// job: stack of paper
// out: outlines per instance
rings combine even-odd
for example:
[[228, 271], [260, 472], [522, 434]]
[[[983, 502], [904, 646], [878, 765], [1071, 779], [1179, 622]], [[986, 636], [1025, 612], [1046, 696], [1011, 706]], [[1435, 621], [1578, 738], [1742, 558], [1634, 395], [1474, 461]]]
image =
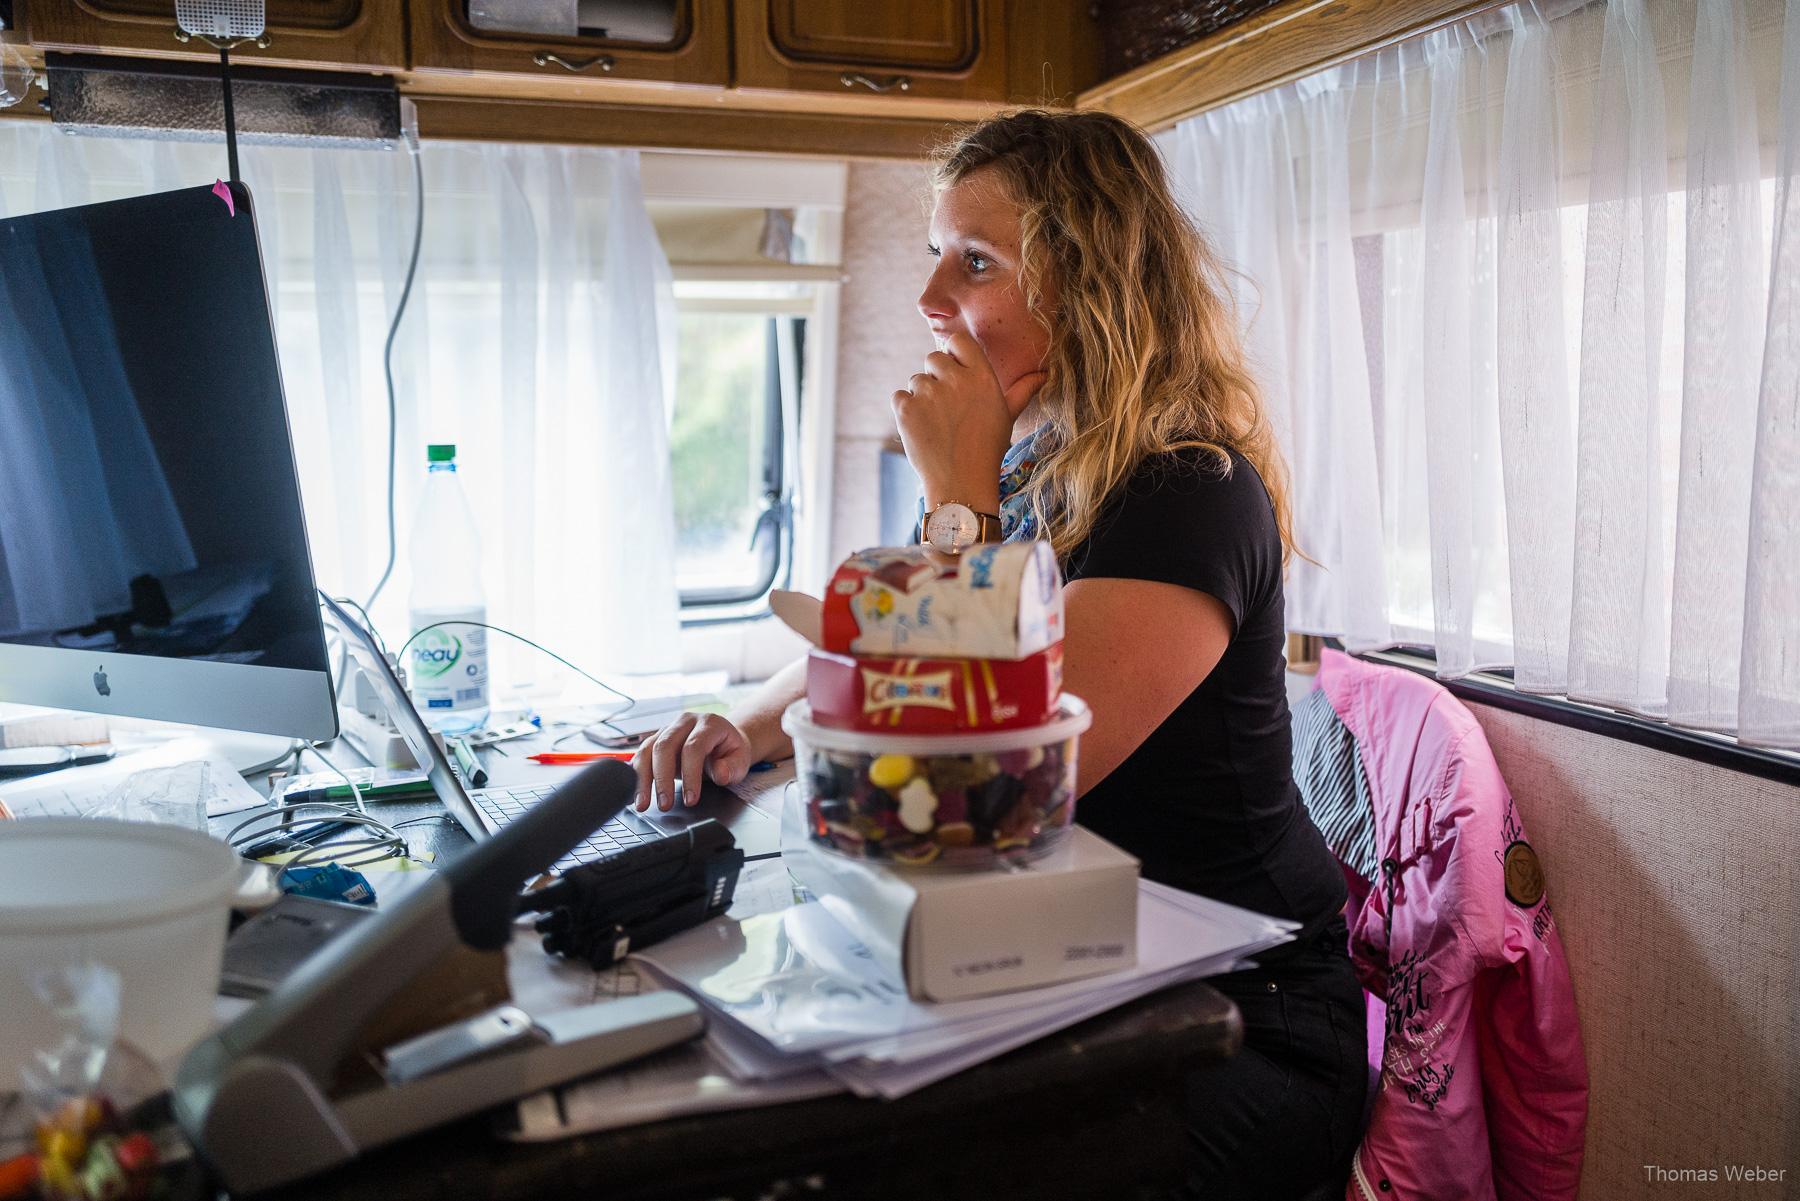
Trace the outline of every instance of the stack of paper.
[[[800, 1064], [792, 1074], [776, 1079], [741, 1080], [727, 1068], [725, 1024], [714, 1022], [703, 1039], [521, 1101], [512, 1117], [499, 1125], [502, 1136], [519, 1141], [544, 1141], [690, 1114], [775, 1104], [840, 1093], [846, 1086], [818, 1069]], [[509, 978], [515, 1003], [536, 1017], [616, 997], [635, 996], [662, 986], [639, 970], [636, 956], [603, 972], [545, 955], [529, 917], [518, 926], [509, 953]], [[792, 880], [780, 859], [748, 862], [742, 870], [728, 919], [738, 919], [788, 909], [807, 896]]]
[[699, 999], [710, 1011], [708, 1046], [733, 1077], [742, 1082], [771, 1082], [822, 1072], [860, 1095], [896, 1098], [1016, 1047], [1171, 984], [1227, 971], [1248, 956], [1291, 939], [1295, 925], [1147, 882], [1140, 883], [1138, 964], [1115, 973], [1018, 993], [936, 1004], [909, 1000], [903, 984], [881, 972], [865, 947], [814, 902], [734, 921], [722, 918], [639, 954], [638, 961]]
[[[102, 763], [60, 770], [0, 785], [0, 801], [17, 817], [57, 816], [85, 817], [121, 796], [121, 790], [131, 785], [138, 796], [174, 794], [193, 803], [204, 800], [208, 817], [216, 817], [262, 806], [267, 800], [253, 789], [210, 741], [200, 736], [189, 735], [145, 746]], [[204, 764], [204, 773], [194, 766]]]

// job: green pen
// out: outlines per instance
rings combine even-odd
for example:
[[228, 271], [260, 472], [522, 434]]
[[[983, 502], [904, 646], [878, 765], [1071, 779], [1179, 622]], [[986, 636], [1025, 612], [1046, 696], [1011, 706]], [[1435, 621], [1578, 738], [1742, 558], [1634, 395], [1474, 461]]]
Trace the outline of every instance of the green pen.
[[479, 761], [463, 739], [452, 737], [445, 739], [467, 785], [476, 788], [482, 787], [487, 781], [487, 773], [480, 765]]
[[[430, 797], [435, 795], [428, 777], [416, 772], [402, 773], [383, 773], [380, 778], [362, 779], [363, 773], [353, 769], [350, 774], [357, 779], [357, 792], [364, 801], [390, 801]], [[287, 804], [328, 801], [345, 802], [353, 800], [352, 788], [340, 779], [337, 783], [300, 789], [284, 790], [281, 800]]]

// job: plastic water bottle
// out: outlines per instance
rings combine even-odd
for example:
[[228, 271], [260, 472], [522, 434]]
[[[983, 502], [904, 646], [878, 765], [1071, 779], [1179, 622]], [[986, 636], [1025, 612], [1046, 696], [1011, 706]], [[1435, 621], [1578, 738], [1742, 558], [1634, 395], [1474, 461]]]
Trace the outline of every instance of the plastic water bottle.
[[486, 605], [481, 582], [479, 538], [473, 514], [456, 476], [455, 445], [439, 444], [428, 446], [428, 477], [411, 536], [413, 580], [409, 604], [413, 640], [408, 657], [414, 703], [426, 723], [439, 732], [455, 734], [482, 727], [490, 710], [486, 627], [481, 625], [440, 623], [486, 623]]

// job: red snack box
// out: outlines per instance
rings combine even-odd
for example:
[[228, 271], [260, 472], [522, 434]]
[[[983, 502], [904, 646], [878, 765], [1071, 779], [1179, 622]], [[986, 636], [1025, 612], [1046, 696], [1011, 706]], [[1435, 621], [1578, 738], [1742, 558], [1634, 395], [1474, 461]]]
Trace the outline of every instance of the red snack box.
[[935, 732], [1007, 729], [1038, 726], [1056, 717], [1062, 686], [1062, 645], [1060, 641], [1019, 660], [894, 658], [846, 655], [815, 649], [808, 656], [807, 695], [814, 721], [823, 726], [876, 732], [907, 731]]

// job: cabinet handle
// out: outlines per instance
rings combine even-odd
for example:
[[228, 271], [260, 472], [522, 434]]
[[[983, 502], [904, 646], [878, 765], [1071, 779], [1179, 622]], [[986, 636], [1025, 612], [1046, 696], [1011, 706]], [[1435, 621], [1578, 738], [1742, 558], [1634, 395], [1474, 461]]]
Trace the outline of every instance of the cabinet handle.
[[[199, 39], [217, 48], [229, 50], [237, 48], [251, 39], [240, 39], [233, 41], [226, 41], [222, 47], [219, 40], [202, 34]], [[174, 40], [185, 45], [196, 37], [178, 26], [173, 32]], [[271, 36], [266, 32], [253, 40], [254, 46], [259, 49], [267, 49], [271, 44]]]
[[904, 92], [909, 91], [912, 81], [910, 76], [902, 75], [891, 76], [881, 81], [861, 73], [844, 72], [840, 76], [840, 82], [848, 89], [860, 84], [877, 93], [884, 93], [896, 90]]
[[609, 73], [614, 69], [615, 61], [611, 55], [601, 54], [585, 59], [566, 59], [553, 52], [540, 50], [533, 55], [533, 62], [540, 67], [546, 67], [553, 64], [560, 66], [571, 72], [580, 72], [597, 65], [603, 73]]

